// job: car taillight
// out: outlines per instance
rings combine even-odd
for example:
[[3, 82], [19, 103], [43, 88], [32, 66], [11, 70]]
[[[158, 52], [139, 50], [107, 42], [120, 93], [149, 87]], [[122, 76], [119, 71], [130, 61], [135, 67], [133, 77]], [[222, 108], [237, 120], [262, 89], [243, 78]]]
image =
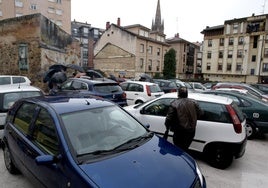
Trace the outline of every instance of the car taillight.
[[171, 92], [177, 92], [177, 89], [171, 89], [170, 93]]
[[127, 93], [123, 92], [122, 97], [124, 99], [126, 99], [126, 94]]
[[149, 96], [151, 96], [151, 93], [150, 88], [147, 84], [146, 86], [146, 89], [148, 97]]
[[242, 126], [240, 121], [235, 111], [231, 105], [226, 105], [226, 107], [228, 111], [229, 112], [233, 122], [234, 129], [236, 133], [241, 133], [242, 131]]

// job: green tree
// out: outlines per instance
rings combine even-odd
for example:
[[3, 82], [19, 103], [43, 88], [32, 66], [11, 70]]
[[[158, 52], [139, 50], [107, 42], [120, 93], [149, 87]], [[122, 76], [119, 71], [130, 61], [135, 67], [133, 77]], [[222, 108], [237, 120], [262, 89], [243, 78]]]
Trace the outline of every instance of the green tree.
[[172, 48], [165, 54], [164, 58], [164, 62], [163, 75], [165, 79], [171, 79], [176, 78], [176, 51]]

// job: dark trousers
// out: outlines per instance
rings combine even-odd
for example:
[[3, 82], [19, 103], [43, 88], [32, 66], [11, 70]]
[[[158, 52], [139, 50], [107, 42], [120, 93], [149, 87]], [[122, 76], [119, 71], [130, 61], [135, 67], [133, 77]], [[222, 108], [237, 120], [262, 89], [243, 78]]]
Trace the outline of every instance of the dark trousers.
[[195, 135], [195, 130], [189, 130], [182, 129], [174, 131], [173, 139], [173, 143], [177, 146], [184, 150], [184, 151], [188, 151], [188, 147], [189, 147]]

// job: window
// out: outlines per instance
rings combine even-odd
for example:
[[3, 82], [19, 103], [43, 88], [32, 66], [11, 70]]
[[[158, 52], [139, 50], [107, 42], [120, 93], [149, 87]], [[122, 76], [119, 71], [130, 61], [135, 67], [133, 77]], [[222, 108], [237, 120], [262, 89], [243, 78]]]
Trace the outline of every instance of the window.
[[236, 67], [236, 71], [242, 71], [242, 64], [237, 64]]
[[198, 103], [200, 107], [203, 111], [203, 113], [201, 117], [199, 118], [200, 120], [209, 121], [218, 122], [222, 122], [226, 123], [227, 122], [231, 122], [230, 116], [226, 109], [227, 108], [223, 105], [214, 103], [207, 102], [201, 101], [203, 102], [198, 101]]
[[23, 3], [22, 0], [15, 0], [15, 6], [18, 7], [23, 7]]
[[144, 60], [143, 58], [140, 58], [140, 68], [143, 68]]
[[58, 140], [56, 132], [55, 127], [53, 120], [47, 111], [48, 110], [46, 110], [42, 108], [39, 113], [36, 120], [33, 135], [34, 140], [38, 147], [45, 152], [49, 154], [57, 155], [59, 151], [58, 144]]
[[37, 10], [37, 5], [35, 4], [31, 4], [30, 7], [31, 10]]
[[219, 58], [223, 58], [223, 51], [219, 51]]
[[55, 9], [52, 7], [48, 7], [48, 13], [55, 13]]
[[140, 44], [140, 53], [144, 53], [144, 44]]
[[254, 36], [253, 44], [253, 48], [257, 48], [258, 40], [258, 36]]
[[234, 51], [230, 50], [228, 52], [228, 58], [232, 58], [233, 52]]
[[148, 66], [148, 70], [151, 71], [152, 71], [152, 61], [153, 60], [149, 59]]
[[59, 9], [56, 9], [56, 14], [58, 15], [62, 15], [63, 13], [63, 11]]
[[244, 43], [244, 37], [242, 36], [240, 36], [238, 40], [238, 44], [241, 45], [245, 44]]
[[161, 49], [159, 48], [157, 48], [157, 55], [160, 56]]
[[211, 51], [208, 51], [207, 56], [208, 59], [211, 59]]
[[157, 64], [156, 71], [160, 71], [160, 61], [158, 59]]
[[268, 72], [268, 63], [264, 63], [263, 66], [263, 72]]
[[207, 70], [211, 70], [211, 63], [207, 63]]
[[212, 47], [212, 40], [210, 38], [208, 41], [208, 47]]
[[170, 104], [174, 99], [170, 98], [165, 98], [167, 99], [161, 99], [157, 100], [154, 102], [150, 104], [144, 108], [144, 113], [150, 115], [154, 115], [161, 116], [165, 117], [167, 114]]
[[222, 71], [222, 66], [223, 68], [222, 64], [218, 64], [218, 70], [221, 71]]
[[251, 61], [254, 62], [256, 62], [256, 55], [252, 55]]
[[255, 69], [251, 69], [250, 71], [250, 75], [254, 75], [255, 71]]
[[35, 111], [35, 105], [28, 103], [24, 103], [19, 109], [14, 119], [14, 124], [23, 134], [27, 135], [29, 132], [29, 127], [31, 123], [33, 116], [33, 115]]
[[227, 64], [227, 71], [231, 71], [232, 66], [229, 62], [229, 64]]
[[267, 59], [268, 55], [268, 48], [265, 48], [264, 51], [264, 57], [266, 57]]
[[234, 41], [234, 39], [235, 38], [231, 37], [229, 39], [229, 45], [233, 45]]
[[19, 55], [18, 59], [19, 57], [19, 69], [22, 70], [28, 70], [29, 68], [28, 61], [27, 56], [28, 58], [28, 46], [29, 45], [25, 44], [21, 43], [23, 44], [19, 44], [18, 55]]
[[149, 54], [152, 54], [153, 48], [152, 46], [149, 46], [148, 51]]
[[238, 50], [237, 51], [237, 58], [242, 58], [243, 56], [243, 51], [244, 50], [240, 49]]
[[238, 23], [234, 23], [233, 26], [233, 33], [237, 33], [238, 31]]
[[224, 46], [224, 38], [220, 38], [220, 46]]
[[268, 43], [268, 35], [266, 35], [265, 42], [266, 43]]

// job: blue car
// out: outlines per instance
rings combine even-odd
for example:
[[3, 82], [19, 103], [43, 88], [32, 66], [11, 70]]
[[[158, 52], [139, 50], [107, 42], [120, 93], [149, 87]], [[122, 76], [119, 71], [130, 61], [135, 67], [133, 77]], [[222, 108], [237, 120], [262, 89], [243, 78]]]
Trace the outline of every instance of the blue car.
[[79, 188], [88, 187], [105, 187], [109, 188], [114, 187], [118, 188], [163, 187], [172, 187], [205, 188], [206, 184], [205, 180], [198, 167], [194, 159], [177, 147], [160, 137], [151, 132], [128, 113], [119, 106], [107, 100], [98, 98], [72, 98], [60, 96], [45, 96], [18, 100], [8, 113], [7, 122], [5, 126], [2, 146], [4, 155], [4, 159], [7, 170], [13, 174], [21, 172], [28, 177], [35, 187], [75, 187]]

